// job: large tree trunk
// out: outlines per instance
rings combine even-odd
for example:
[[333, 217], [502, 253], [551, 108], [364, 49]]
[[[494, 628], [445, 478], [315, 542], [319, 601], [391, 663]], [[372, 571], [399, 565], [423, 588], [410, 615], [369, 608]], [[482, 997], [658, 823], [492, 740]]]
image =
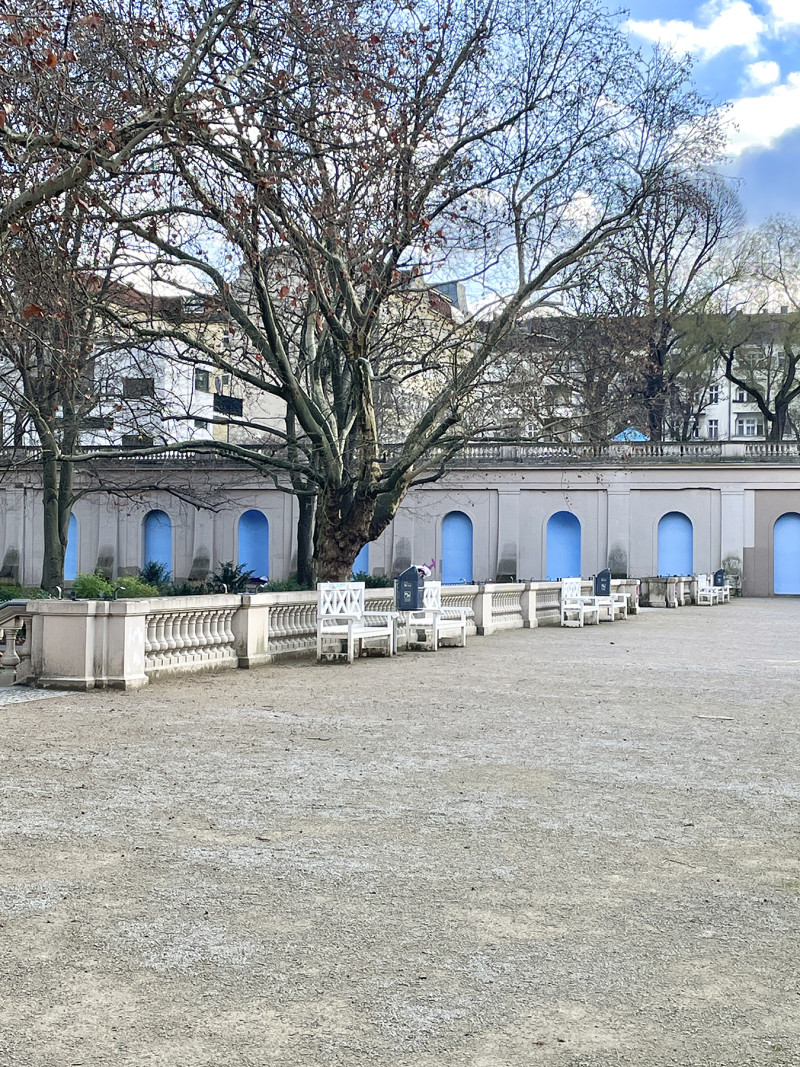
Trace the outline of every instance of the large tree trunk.
[[62, 520], [60, 482], [62, 473], [59, 468], [59, 463], [52, 453], [45, 451], [42, 460], [43, 498], [43, 543], [44, 547], [41, 586], [47, 592], [56, 593], [59, 588], [63, 588], [66, 545], [70, 514], [66, 514], [66, 525]]
[[297, 581], [301, 587], [310, 589], [314, 587], [313, 539], [316, 498], [313, 494], [299, 493], [297, 497], [299, 510], [297, 525]]
[[323, 492], [318, 501], [314, 531], [314, 568], [316, 582], [345, 581], [350, 578], [354, 561], [360, 550], [370, 539], [371, 522], [375, 508], [374, 498], [351, 500], [346, 492]]
[[769, 421], [766, 439], [771, 442], [779, 442], [783, 439], [786, 427], [788, 409], [784, 406], [776, 406], [775, 414], [773, 419]]

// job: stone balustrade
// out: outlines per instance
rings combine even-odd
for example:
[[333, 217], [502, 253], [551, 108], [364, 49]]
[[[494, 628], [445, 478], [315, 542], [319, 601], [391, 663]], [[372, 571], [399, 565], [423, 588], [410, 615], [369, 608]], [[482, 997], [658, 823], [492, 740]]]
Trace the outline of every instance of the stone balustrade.
[[[208, 670], [255, 667], [287, 657], [313, 655], [316, 646], [316, 592], [289, 592], [101, 601], [28, 601], [14, 612], [6, 612], [7, 638], [0, 665], [8, 684], [25, 680], [38, 686], [89, 689], [97, 687], [137, 688], [163, 676]], [[517, 583], [449, 586], [442, 589], [443, 607], [466, 607], [469, 634], [488, 635], [507, 628], [529, 628], [559, 623], [560, 582]], [[367, 610], [393, 611], [393, 589], [368, 589]], [[627, 592], [630, 612], [638, 611], [638, 583], [634, 580], [612, 581], [612, 587]], [[24, 643], [19, 643], [20, 619], [24, 620]], [[586, 593], [591, 592], [591, 583], [585, 582]]]
[[24, 602], [8, 602], [0, 607], [0, 688], [26, 682], [31, 672], [31, 618], [23, 609]]

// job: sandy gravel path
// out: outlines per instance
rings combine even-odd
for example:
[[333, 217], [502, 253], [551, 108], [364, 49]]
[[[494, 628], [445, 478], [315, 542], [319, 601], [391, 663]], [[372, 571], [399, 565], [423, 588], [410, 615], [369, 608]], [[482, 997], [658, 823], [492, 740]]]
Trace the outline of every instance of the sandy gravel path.
[[720, 607], [649, 611], [624, 623], [574, 630], [515, 631], [470, 641], [469, 648], [362, 660], [352, 667], [306, 663], [158, 683], [139, 693], [97, 692], [0, 707], [0, 1065], [11, 1067], [247, 1067], [328, 1065], [406, 1067], [797, 1067], [800, 1063], [800, 762], [800, 600], [748, 601]]

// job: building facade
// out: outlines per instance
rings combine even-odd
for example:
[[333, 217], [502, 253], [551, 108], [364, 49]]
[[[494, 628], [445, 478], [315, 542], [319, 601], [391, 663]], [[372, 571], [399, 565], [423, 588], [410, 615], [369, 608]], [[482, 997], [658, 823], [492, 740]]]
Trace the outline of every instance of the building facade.
[[[560, 455], [536, 446], [504, 455], [502, 450], [476, 449], [442, 480], [411, 490], [389, 529], [363, 549], [354, 569], [391, 577], [412, 563], [426, 563], [445, 583], [492, 581], [512, 578], [536, 580], [592, 575], [608, 565], [615, 575], [642, 576], [713, 571], [721, 566], [740, 580], [743, 595], [800, 594], [800, 454], [796, 445], [726, 445], [720, 442], [695, 446], [624, 445], [611, 455], [565, 448]], [[284, 579], [296, 569], [296, 500], [253, 472], [226, 462], [210, 461], [161, 467], [158, 483], [140, 462], [125, 493], [91, 492], [76, 502], [67, 553], [67, 579], [99, 568], [111, 576], [132, 574], [151, 559], [163, 563], [176, 581], [202, 581], [225, 560], [241, 563], [262, 578]], [[0, 537], [3, 579], [35, 585], [40, 578], [42, 551], [41, 493], [33, 470], [1, 485]]]

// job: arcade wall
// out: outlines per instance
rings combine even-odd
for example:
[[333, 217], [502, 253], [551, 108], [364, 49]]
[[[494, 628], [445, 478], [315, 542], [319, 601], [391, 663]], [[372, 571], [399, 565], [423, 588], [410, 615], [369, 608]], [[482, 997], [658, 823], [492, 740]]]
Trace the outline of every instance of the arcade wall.
[[[689, 555], [692, 571], [740, 570], [744, 595], [767, 596], [775, 592], [775, 567], [792, 567], [794, 526], [785, 524], [781, 550], [776, 553], [775, 524], [783, 516], [797, 514], [797, 593], [800, 589], [800, 466], [732, 463], [699, 465], [603, 466], [473, 468], [456, 470], [441, 481], [412, 490], [391, 526], [368, 549], [368, 569], [374, 574], [394, 574], [413, 562], [431, 565], [437, 577], [475, 582], [512, 578], [535, 581], [567, 576], [547, 572], [554, 566], [569, 567], [571, 559], [584, 577], [609, 566], [615, 575], [647, 576]], [[200, 499], [186, 497], [187, 470], [175, 466], [176, 495], [167, 491], [169, 472], [157, 488], [119, 494], [93, 491], [75, 504], [77, 543], [73, 548], [74, 568], [82, 573], [100, 568], [112, 576], [135, 573], [147, 557], [148, 515], [157, 510], [167, 516], [170, 569], [175, 580], [199, 579], [225, 561], [243, 562], [243, 515], [259, 511], [268, 521], [268, 544], [263, 550], [270, 579], [287, 578], [296, 567], [295, 532], [297, 513], [295, 498], [271, 487], [268, 481], [224, 464], [204, 470]], [[39, 581], [42, 555], [41, 494], [33, 473], [25, 478], [15, 474], [13, 484], [0, 485], [0, 576], [33, 585]], [[680, 546], [665, 545], [667, 515], [685, 538]], [[784, 589], [796, 579], [782, 575], [778, 584]]]

